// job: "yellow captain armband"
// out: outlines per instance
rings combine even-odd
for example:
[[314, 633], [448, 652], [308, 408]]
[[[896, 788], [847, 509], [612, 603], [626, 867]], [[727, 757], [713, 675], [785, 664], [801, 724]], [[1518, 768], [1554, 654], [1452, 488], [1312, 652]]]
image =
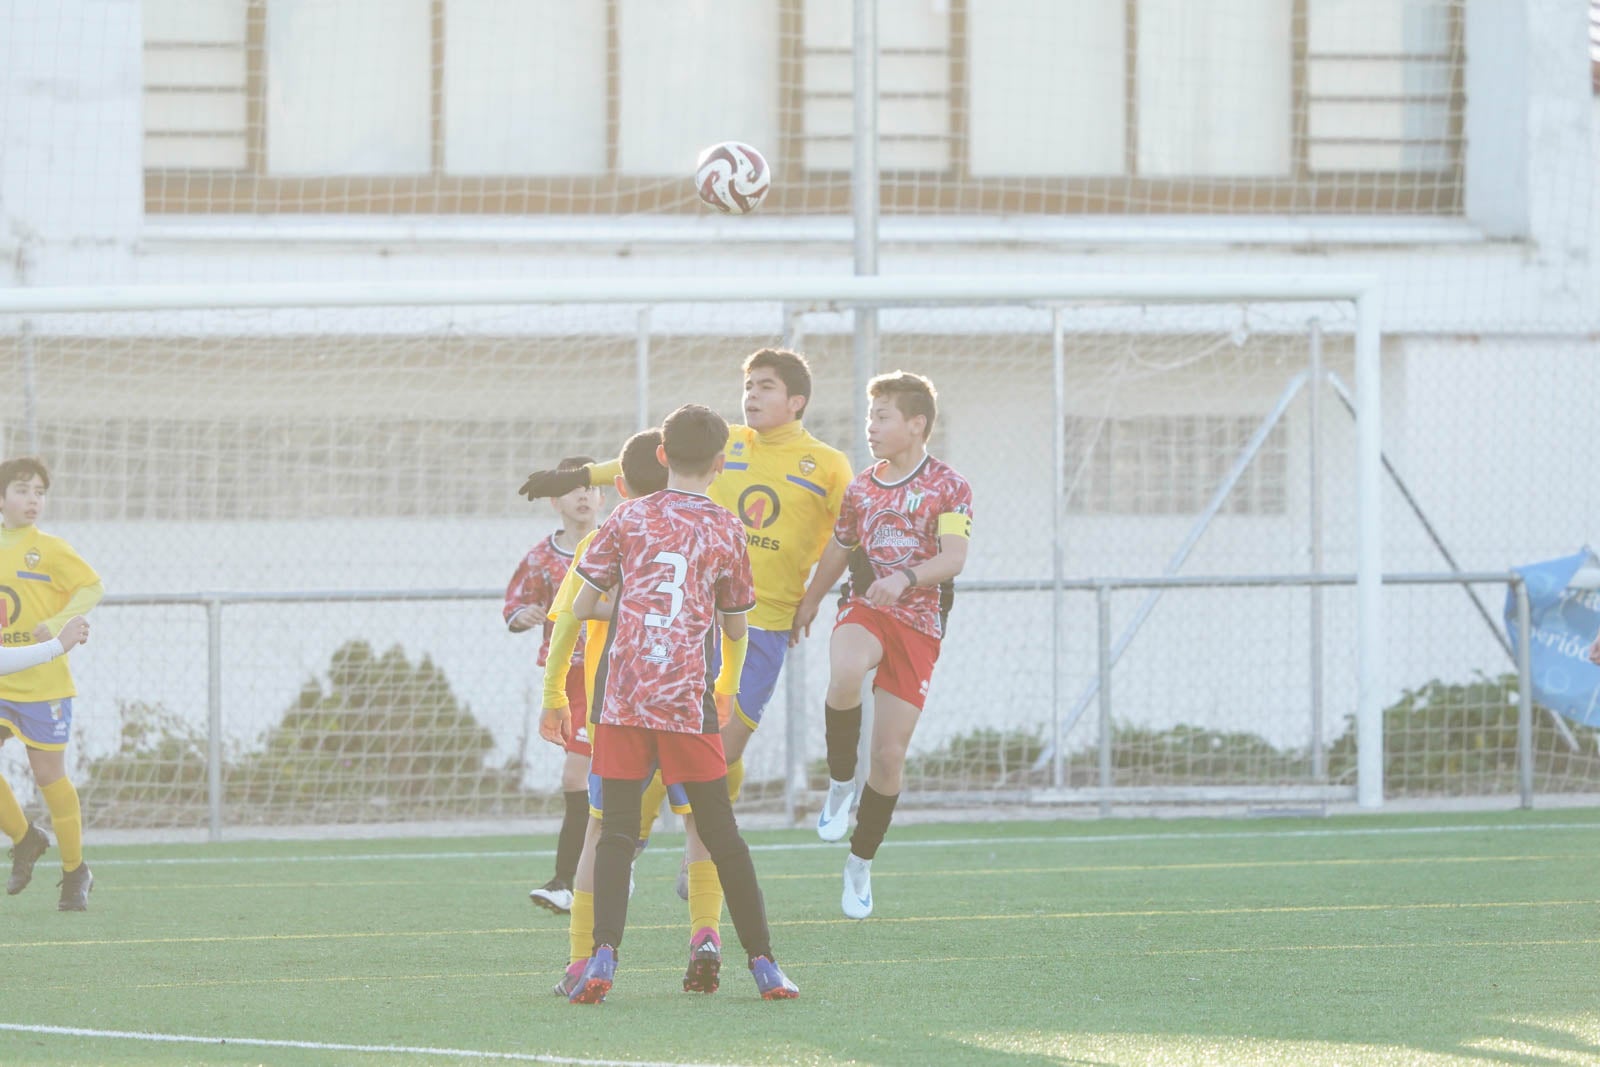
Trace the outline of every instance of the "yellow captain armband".
[[738, 691], [748, 648], [748, 631], [736, 640], [731, 638], [724, 632], [722, 636], [722, 658], [720, 670], [714, 684], [715, 693], [726, 696], [735, 695]]
[[962, 511], [942, 513], [938, 518], [937, 531], [938, 536], [953, 535], [971, 540], [972, 519], [969, 513]]
[[543, 689], [543, 708], [557, 708], [567, 705], [566, 682], [581, 623], [570, 610], [563, 610], [556, 615], [544, 670]]
[[591, 486], [605, 487], [610, 486], [615, 478], [621, 474], [621, 461], [616, 459], [603, 462], [585, 465], [589, 472]]

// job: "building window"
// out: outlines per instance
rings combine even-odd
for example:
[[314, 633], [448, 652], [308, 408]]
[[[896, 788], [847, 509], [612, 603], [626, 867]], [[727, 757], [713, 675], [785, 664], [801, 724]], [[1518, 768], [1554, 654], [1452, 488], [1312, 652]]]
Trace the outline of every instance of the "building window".
[[[145, 0], [146, 209], [155, 213], [690, 213], [702, 211], [687, 181], [698, 148], [731, 137], [761, 146], [778, 174], [765, 214], [848, 214], [852, 158], [852, 0], [593, 0]], [[985, 0], [880, 0], [878, 122], [883, 211], [892, 214], [1346, 213], [1459, 214], [1462, 204], [1463, 0]]]

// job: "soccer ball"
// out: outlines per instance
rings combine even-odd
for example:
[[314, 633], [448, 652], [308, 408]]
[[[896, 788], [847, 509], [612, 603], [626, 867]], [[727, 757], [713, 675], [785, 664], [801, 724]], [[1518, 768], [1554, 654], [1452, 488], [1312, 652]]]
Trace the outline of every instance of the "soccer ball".
[[706, 148], [698, 158], [695, 176], [696, 189], [703, 203], [725, 214], [743, 215], [755, 210], [770, 191], [771, 174], [765, 158], [750, 145], [734, 141], [726, 141]]

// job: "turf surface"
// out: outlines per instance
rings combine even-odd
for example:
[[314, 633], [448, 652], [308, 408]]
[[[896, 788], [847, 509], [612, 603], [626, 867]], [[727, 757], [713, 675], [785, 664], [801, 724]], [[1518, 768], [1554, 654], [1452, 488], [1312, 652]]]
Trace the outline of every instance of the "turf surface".
[[526, 890], [547, 878], [553, 839], [492, 838], [89, 848], [97, 879], [88, 914], [56, 913], [52, 849], [23, 895], [0, 899], [0, 1063], [315, 1064], [545, 1062], [831, 1064], [1597, 1064], [1600, 1056], [1600, 810], [1569, 811], [1285, 820], [1108, 821], [896, 827], [874, 868], [875, 916], [856, 923], [839, 914], [839, 870], [846, 850], [800, 832], [751, 833], [781, 964], [803, 991], [797, 1002], [759, 1001], [726, 918], [723, 990], [711, 998], [679, 991], [688, 935], [686, 906], [673, 894], [679, 840], [664, 836], [643, 856], [615, 990], [601, 1007], [573, 1007], [549, 992], [566, 960], [566, 921], [529, 905]]

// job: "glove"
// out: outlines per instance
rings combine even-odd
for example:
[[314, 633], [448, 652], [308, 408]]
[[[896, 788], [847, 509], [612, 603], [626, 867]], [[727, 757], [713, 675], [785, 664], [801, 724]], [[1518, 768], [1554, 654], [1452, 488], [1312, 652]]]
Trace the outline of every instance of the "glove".
[[587, 486], [589, 482], [589, 467], [584, 467], [573, 470], [554, 470], [536, 471], [530, 474], [518, 492], [532, 502], [536, 500], [562, 496], [574, 489]]

